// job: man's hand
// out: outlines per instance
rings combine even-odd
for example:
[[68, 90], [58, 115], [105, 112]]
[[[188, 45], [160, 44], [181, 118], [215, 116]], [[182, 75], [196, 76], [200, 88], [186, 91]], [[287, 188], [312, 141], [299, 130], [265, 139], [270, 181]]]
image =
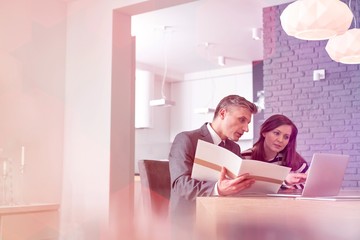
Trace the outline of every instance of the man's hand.
[[226, 175], [227, 171], [225, 167], [222, 167], [220, 178], [217, 185], [218, 187], [218, 192], [220, 196], [225, 196], [235, 194], [241, 191], [250, 187], [255, 181], [254, 179], [250, 177], [248, 173], [244, 174], [241, 175], [233, 179], [229, 179]]
[[304, 183], [307, 177], [307, 174], [303, 173], [298, 173], [290, 172], [287, 176], [285, 180], [286, 185], [291, 185], [289, 186], [296, 184]]

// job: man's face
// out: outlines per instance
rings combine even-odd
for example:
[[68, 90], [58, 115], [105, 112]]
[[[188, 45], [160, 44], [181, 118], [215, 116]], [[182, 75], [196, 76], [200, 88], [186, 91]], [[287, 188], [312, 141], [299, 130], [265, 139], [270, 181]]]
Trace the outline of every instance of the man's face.
[[222, 121], [221, 126], [222, 134], [224, 135], [231, 140], [236, 141], [240, 140], [239, 139], [244, 133], [249, 131], [248, 126], [248, 125], [251, 121], [251, 118], [252, 114], [247, 108], [231, 106], [226, 109], [228, 110], [222, 109], [220, 110], [219, 115]]

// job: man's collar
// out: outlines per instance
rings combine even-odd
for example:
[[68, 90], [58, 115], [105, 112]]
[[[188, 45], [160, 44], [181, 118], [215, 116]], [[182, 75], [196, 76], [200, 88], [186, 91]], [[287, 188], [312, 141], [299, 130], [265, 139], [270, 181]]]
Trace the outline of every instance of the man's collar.
[[214, 143], [214, 144], [218, 145], [222, 140], [218, 134], [217, 134], [213, 128], [212, 129], [211, 123], [207, 123], [207, 125], [206, 125], [209, 131], [211, 136]]

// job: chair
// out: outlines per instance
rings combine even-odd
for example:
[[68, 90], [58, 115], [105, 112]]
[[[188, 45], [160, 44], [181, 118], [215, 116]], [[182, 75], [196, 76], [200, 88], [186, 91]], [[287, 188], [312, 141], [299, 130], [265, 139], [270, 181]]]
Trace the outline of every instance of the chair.
[[142, 193], [145, 208], [153, 214], [160, 216], [166, 217], [168, 214], [169, 203], [171, 186], [170, 174], [169, 169], [169, 161], [155, 160], [139, 160], [138, 165], [139, 169]]

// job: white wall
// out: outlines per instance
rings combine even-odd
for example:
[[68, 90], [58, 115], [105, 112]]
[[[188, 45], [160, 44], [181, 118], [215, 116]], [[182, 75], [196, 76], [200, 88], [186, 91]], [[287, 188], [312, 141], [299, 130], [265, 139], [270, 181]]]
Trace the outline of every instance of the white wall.
[[[37, 203], [61, 203], [64, 118], [64, 103], [66, 43], [66, 3], [57, 0], [39, 1], [21, 1], [5, 0], [0, 3], [0, 85], [0, 136], [1, 160], [6, 160], [6, 200], [3, 196], [4, 178], [0, 182], [0, 205], [32, 204]], [[29, 239], [43, 236], [41, 231], [45, 228], [50, 232], [58, 232], [58, 220], [56, 216], [50, 221], [40, 222], [47, 217], [40, 219], [39, 214], [1, 216], [1, 239]], [[25, 163], [23, 176], [20, 172], [21, 162], [21, 146], [25, 146], [24, 159]], [[0, 171], [3, 175], [3, 162], [0, 161]], [[38, 222], [33, 220], [39, 218]]]
[[154, 87], [154, 82], [155, 74], [149, 71], [143, 70], [137, 68], [135, 75], [135, 128], [138, 129], [144, 128], [148, 128], [152, 127], [152, 113], [149, 104], [150, 100], [153, 95]]
[[63, 183], [61, 239], [100, 239], [101, 231], [106, 232], [105, 228], [108, 221], [109, 197], [110, 129], [111, 85], [111, 59], [112, 47], [111, 43], [112, 27], [112, 4], [108, 1], [79, 1], [69, 2], [67, 23], [66, 78], [66, 86], [65, 93], [66, 97], [65, 112], [65, 139]]
[[[62, 163], [63, 153], [64, 105], [65, 59], [66, 13], [66, 4], [55, 0], [48, 0], [46, 6], [37, 1], [15, 1], [7, 0], [1, 2], [0, 13], [0, 103], [1, 108], [0, 133], [0, 146], [2, 150], [1, 157], [7, 158], [8, 187], [12, 194], [11, 203], [60, 202], [61, 194]], [[21, 187], [20, 168], [21, 145], [25, 147], [25, 170]]]
[[[151, 107], [147, 102], [147, 106], [151, 115], [151, 125], [149, 128], [137, 129], [135, 131], [135, 173], [138, 173], [138, 168], [137, 161], [143, 159], [167, 159], [171, 144], [169, 140], [170, 132], [170, 112], [172, 107]], [[157, 99], [161, 98], [161, 93], [162, 77], [158, 75], [155, 75], [153, 90], [151, 97], [151, 99]], [[165, 83], [164, 91], [167, 99], [173, 100], [170, 91], [170, 83]]]
[[130, 17], [133, 12], [138, 12], [160, 8], [164, 5], [176, 4], [160, 1], [146, 1], [146, 7], [139, 6], [129, 9], [116, 9], [120, 7], [142, 1], [128, 0], [79, 0], [68, 2], [67, 41], [66, 61], [67, 65], [66, 87], [64, 180], [63, 194], [61, 239], [133, 239], [133, 222], [131, 213], [134, 202], [131, 198], [133, 194], [134, 168], [134, 131], [135, 72], [133, 46], [130, 37]]

